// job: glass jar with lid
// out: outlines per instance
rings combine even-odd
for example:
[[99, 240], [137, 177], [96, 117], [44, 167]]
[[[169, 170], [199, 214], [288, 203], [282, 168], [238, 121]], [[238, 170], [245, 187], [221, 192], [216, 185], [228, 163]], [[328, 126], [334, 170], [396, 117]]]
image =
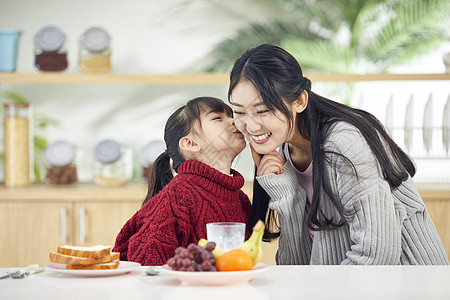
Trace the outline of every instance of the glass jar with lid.
[[82, 72], [95, 74], [96, 73], [106, 73], [110, 71], [111, 65], [110, 36], [104, 29], [97, 27], [92, 27], [85, 31], [81, 36], [79, 42], [79, 67]]
[[65, 35], [61, 30], [56, 27], [52, 26], [48, 26], [43, 28], [36, 34], [35, 39], [35, 65], [38, 70], [43, 71], [60, 71], [64, 70], [68, 67], [67, 52], [64, 48], [65, 39]]
[[142, 169], [142, 180], [146, 182], [148, 182], [150, 174], [150, 171], [154, 162], [158, 157], [161, 154], [165, 151], [166, 147], [164, 141], [160, 140], [153, 140], [148, 143], [143, 147], [141, 151]]
[[72, 144], [62, 140], [54, 142], [47, 147], [45, 152], [46, 160], [46, 167], [47, 171], [46, 176], [46, 183], [57, 184], [69, 184], [77, 182], [77, 176], [76, 155], [77, 151], [76, 147]]
[[128, 147], [119, 143], [114, 140], [108, 139], [102, 141], [96, 145], [94, 153], [95, 155], [94, 182], [100, 186], [119, 186], [123, 185], [132, 178], [133, 168], [132, 150]]
[[31, 174], [33, 162], [33, 150], [33, 142], [31, 133], [31, 111], [29, 103], [4, 103], [4, 110], [4, 180], [5, 186], [10, 188], [19, 187], [24, 187], [30, 184], [31, 180]]

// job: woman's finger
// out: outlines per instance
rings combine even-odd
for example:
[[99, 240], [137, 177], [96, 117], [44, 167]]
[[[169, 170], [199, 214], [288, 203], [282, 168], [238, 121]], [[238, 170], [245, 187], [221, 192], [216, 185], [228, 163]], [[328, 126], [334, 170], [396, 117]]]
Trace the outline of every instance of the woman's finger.
[[260, 162], [257, 174], [259, 176], [265, 175], [271, 173], [281, 174], [282, 172], [283, 166], [285, 162], [284, 158], [280, 155], [275, 155], [271, 153], [264, 155]]
[[282, 166], [276, 165], [263, 165], [257, 172], [257, 176], [261, 176], [272, 173], [279, 174], [283, 173], [282, 172]]

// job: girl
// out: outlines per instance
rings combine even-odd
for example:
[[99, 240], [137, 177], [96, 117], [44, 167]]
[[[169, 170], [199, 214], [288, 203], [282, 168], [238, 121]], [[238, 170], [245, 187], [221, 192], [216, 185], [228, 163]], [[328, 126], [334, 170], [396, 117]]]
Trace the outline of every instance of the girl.
[[[414, 163], [394, 142], [377, 119], [367, 112], [351, 108], [320, 96], [311, 91], [311, 82], [303, 76], [300, 65], [291, 55], [281, 48], [271, 45], [261, 45], [247, 51], [236, 61], [231, 73], [228, 97], [233, 106], [236, 126], [250, 142], [253, 158], [257, 168], [250, 226], [259, 219], [265, 219], [267, 230], [266, 241], [279, 235], [279, 246], [276, 258], [277, 264], [449, 264], [441, 241], [423, 202], [411, 178], [415, 173]], [[279, 232], [274, 232], [273, 211], [277, 213], [279, 224]], [[280, 153], [274, 151], [281, 145]], [[266, 217], [268, 206], [271, 210]]]
[[[246, 223], [249, 229], [250, 202], [247, 196], [240, 190], [244, 183], [243, 175], [230, 168], [233, 160], [244, 148], [246, 144], [243, 136], [234, 126], [231, 108], [218, 98], [202, 97], [191, 100], [172, 114], [166, 124], [164, 137], [167, 150], [159, 156], [153, 164], [147, 194], [142, 207], [122, 228], [116, 239], [114, 250], [120, 252], [120, 259], [138, 262], [144, 265], [161, 265], [174, 255], [175, 249], [179, 246], [187, 247], [189, 243], [198, 243], [199, 239], [206, 237], [206, 224], [211, 222], [230, 221]], [[179, 174], [173, 177], [169, 159], [173, 161], [173, 169]]]

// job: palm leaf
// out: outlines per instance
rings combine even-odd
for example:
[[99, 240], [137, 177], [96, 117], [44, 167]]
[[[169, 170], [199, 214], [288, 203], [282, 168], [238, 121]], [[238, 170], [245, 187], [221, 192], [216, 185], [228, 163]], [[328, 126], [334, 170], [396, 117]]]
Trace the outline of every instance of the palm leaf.
[[416, 39], [405, 45], [400, 49], [398, 54], [389, 61], [384, 61], [382, 65], [379, 68], [381, 72], [387, 72], [390, 67], [394, 66], [401, 65], [408, 62], [422, 54], [428, 53], [432, 49], [436, 49], [442, 42], [441, 36], [433, 36], [423, 37], [423, 36]]
[[213, 71], [217, 72], [224, 71], [229, 71], [237, 58], [239, 58], [247, 49], [266, 43], [280, 45], [285, 38], [302, 36], [313, 40], [322, 38], [308, 31], [307, 29], [299, 27], [291, 23], [272, 22], [265, 24], [253, 24], [248, 28], [238, 31], [236, 35], [218, 44], [211, 53], [211, 55], [214, 59], [214, 63], [207, 68], [207, 71]]
[[347, 73], [351, 71], [352, 54], [350, 48], [343, 46], [333, 45], [326, 41], [316, 40], [306, 40], [297, 38], [295, 39], [290, 39], [283, 43], [283, 47], [293, 55], [304, 69], [310, 71], [322, 71], [340, 73]]
[[435, 36], [436, 32], [433, 32], [434, 28], [439, 28], [441, 21], [448, 17], [448, 1], [438, 0], [410, 0], [398, 6], [391, 17], [390, 21], [384, 26], [379, 31], [375, 36], [372, 42], [367, 45], [366, 52], [366, 56], [375, 62], [382, 63], [397, 60], [396, 56], [401, 55], [400, 49], [408, 45], [416, 37], [423, 36], [432, 33], [431, 35]]

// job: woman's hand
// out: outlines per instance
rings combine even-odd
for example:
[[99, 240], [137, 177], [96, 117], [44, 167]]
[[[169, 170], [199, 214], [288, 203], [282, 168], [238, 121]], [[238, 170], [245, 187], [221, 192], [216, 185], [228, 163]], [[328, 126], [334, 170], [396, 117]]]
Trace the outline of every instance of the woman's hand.
[[285, 164], [285, 159], [275, 150], [269, 153], [262, 156], [250, 145], [252, 157], [255, 163], [257, 170], [257, 176], [261, 176], [272, 173], [278, 174], [282, 173], [284, 162]]

